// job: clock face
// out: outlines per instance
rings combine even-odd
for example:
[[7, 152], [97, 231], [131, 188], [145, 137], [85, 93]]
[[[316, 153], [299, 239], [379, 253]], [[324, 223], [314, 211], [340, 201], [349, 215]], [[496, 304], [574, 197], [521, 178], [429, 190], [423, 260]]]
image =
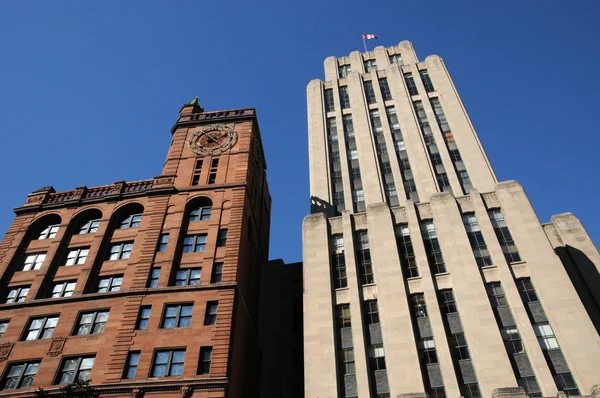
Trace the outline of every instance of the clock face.
[[237, 133], [232, 128], [222, 125], [208, 125], [196, 129], [189, 137], [187, 143], [190, 149], [195, 153], [199, 155], [214, 155], [222, 153], [232, 147], [237, 141]]

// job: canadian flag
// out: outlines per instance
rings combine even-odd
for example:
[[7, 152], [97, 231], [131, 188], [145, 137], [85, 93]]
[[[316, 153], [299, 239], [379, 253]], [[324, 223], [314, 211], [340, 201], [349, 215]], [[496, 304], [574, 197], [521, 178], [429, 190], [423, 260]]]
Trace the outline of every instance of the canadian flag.
[[362, 34], [363, 38], [366, 39], [378, 39], [378, 37], [374, 34]]

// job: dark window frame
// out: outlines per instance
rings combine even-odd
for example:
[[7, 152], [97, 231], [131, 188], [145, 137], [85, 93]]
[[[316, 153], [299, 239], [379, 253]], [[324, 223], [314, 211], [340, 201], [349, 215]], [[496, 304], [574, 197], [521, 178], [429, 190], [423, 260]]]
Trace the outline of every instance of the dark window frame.
[[130, 351], [128, 354], [126, 365], [124, 370], [123, 379], [135, 379], [137, 373], [137, 369], [139, 365], [139, 361], [141, 356], [141, 351]]
[[[59, 384], [63, 384], [72, 383], [79, 380], [84, 381], [89, 379], [89, 375], [85, 378], [81, 379], [82, 372], [89, 371], [91, 374], [91, 371], [95, 362], [95, 355], [85, 355], [83, 356], [75, 356], [63, 357], [60, 368], [55, 381], [55, 385]], [[81, 369], [82, 364], [85, 359], [93, 359], [92, 364], [90, 368]], [[67, 361], [75, 360], [75, 367], [71, 370], [65, 370], [65, 366]], [[69, 374], [73, 376], [66, 381], [62, 383], [63, 376]]]
[[210, 283], [213, 284], [221, 284], [222, 282], [223, 268], [224, 263], [222, 262], [215, 262], [213, 265], [211, 272], [211, 278]]
[[[85, 335], [100, 334], [104, 332], [107, 323], [110, 315], [110, 310], [108, 309], [106, 310], [99, 310], [80, 312], [77, 318], [77, 320], [74, 326], [74, 329], [71, 335], [74, 336]], [[83, 318], [88, 315], [92, 316], [91, 322], [83, 322]], [[106, 314], [106, 320], [99, 320], [99, 316]], [[89, 325], [89, 328], [82, 331], [82, 327], [87, 327], [84, 325]]]
[[100, 225], [101, 219], [93, 219], [85, 222], [80, 228], [77, 234], [80, 235], [86, 234], [95, 233], [98, 231]]
[[[183, 373], [185, 361], [186, 348], [171, 348], [169, 349], [156, 349], [153, 356], [152, 365], [150, 368], [150, 373], [149, 377], [166, 377], [181, 376]], [[157, 363], [157, 356], [162, 353], [168, 353], [167, 362], [163, 363]], [[166, 368], [165, 374], [161, 376], [156, 375], [156, 370], [157, 366], [163, 366], [163, 364]], [[173, 362], [173, 358], [176, 353], [180, 353], [183, 353], [183, 362]], [[173, 374], [173, 365], [181, 365], [181, 374]]]
[[[29, 319], [20, 339], [20, 341], [31, 341], [38, 340], [51, 339], [52, 337], [60, 316], [58, 315], [49, 315], [45, 316], [37, 317], [32, 317]], [[41, 324], [39, 328], [32, 329], [33, 323], [37, 321], [41, 321]], [[29, 333], [38, 331], [35, 338], [29, 338]], [[50, 322], [54, 319], [54, 325], [48, 326], [49, 320]], [[45, 337], [43, 336], [49, 331], [51, 331], [49, 335]]]
[[[201, 234], [185, 235], [182, 248], [183, 253], [198, 253], [206, 251], [207, 239], [208, 235], [205, 233]], [[194, 240], [190, 244], [185, 242], [190, 238]], [[188, 249], [185, 248], [192, 248]]]
[[[31, 387], [39, 370], [41, 364], [41, 360], [31, 360], [27, 361], [22, 361], [9, 363], [6, 368], [5, 373], [2, 379], [1, 390], [14, 390]], [[22, 370], [15, 376], [10, 376], [13, 368], [22, 366]], [[35, 373], [27, 373], [30, 366], [35, 366]], [[14, 384], [7, 388], [9, 380], [14, 381]]]
[[117, 228], [117, 229], [121, 229], [136, 228], [140, 226], [143, 214], [144, 213], [135, 213], [129, 215], [122, 220], [119, 224]]
[[[124, 276], [123, 274], [117, 274], [115, 275], [103, 276], [99, 277], [98, 282], [96, 293], [106, 293], [111, 292], [120, 291], [123, 282]], [[108, 281], [106, 287], [102, 287], [101, 285], [104, 281]], [[121, 280], [118, 284], [114, 282]], [[105, 288], [107, 290], [100, 291]]]
[[206, 305], [204, 324], [205, 326], [216, 325], [216, 323], [218, 315], [218, 301], [208, 301]]
[[[180, 328], [191, 327], [191, 323], [193, 314], [194, 303], [179, 303], [177, 304], [168, 304], [164, 306], [164, 308], [160, 325], [160, 329], [175, 329]], [[175, 316], [167, 316], [167, 312], [172, 308], [176, 309]], [[170, 319], [174, 319], [174, 326], [170, 327], [165, 326], [166, 322]], [[182, 315], [184, 307], [189, 307], [190, 315]]]
[[145, 306], [141, 306], [137, 316], [135, 330], [147, 330], [151, 313], [152, 306], [150, 305], [143, 305]]

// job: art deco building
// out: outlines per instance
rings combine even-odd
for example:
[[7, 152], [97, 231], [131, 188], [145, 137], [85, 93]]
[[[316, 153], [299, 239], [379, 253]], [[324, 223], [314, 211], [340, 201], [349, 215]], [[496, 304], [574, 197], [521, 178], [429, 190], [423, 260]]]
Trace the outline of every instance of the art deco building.
[[152, 179], [89, 188], [82, 186], [67, 192], [57, 192], [50, 186], [31, 193], [23, 206], [15, 209], [16, 216], [0, 246], [0, 374], [0, 396], [28, 396], [40, 386], [51, 392], [69, 382], [87, 379], [107, 397], [246, 397], [246, 391], [257, 391], [260, 376], [256, 366], [259, 350], [256, 330], [260, 265], [267, 261], [271, 201], [265, 177], [265, 162], [254, 108], [205, 113], [196, 99], [181, 108], [161, 175]]
[[487, 397], [507, 395], [555, 396], [561, 391], [568, 395], [600, 395], [600, 285], [598, 276], [599, 254], [580, 222], [571, 213], [554, 216], [549, 224], [541, 225], [522, 187], [513, 180], [499, 183], [443, 60], [434, 54], [419, 62], [411, 42], [403, 41], [397, 46], [325, 59], [325, 81], [313, 80], [307, 87], [308, 107], [311, 212], [303, 224], [305, 389], [307, 398], [372, 397]]

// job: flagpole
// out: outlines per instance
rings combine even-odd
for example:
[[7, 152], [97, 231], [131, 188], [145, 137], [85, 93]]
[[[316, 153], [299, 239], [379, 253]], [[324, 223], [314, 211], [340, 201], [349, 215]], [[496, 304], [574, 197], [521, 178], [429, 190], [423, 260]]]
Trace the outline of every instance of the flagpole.
[[365, 49], [365, 53], [368, 52], [367, 49], [366, 42], [364, 34], [362, 34], [364, 49]]

